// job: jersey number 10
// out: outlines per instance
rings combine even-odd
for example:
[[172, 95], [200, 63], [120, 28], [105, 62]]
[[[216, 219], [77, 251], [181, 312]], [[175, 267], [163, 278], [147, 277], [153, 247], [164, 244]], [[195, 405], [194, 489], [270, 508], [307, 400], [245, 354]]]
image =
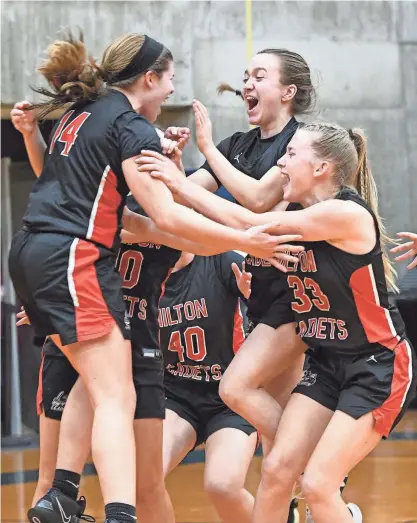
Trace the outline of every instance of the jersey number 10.
[[62, 117], [52, 139], [49, 150], [50, 155], [53, 151], [57, 140], [66, 144], [61, 154], [68, 157], [70, 151], [78, 135], [80, 128], [90, 115], [92, 113], [83, 112], [67, 125], [65, 125], [74, 112], [74, 110], [71, 110]]
[[186, 329], [184, 333], [185, 349], [182, 343], [181, 335], [181, 331], [175, 331], [171, 334], [168, 347], [168, 350], [178, 353], [179, 362], [184, 362], [184, 352], [187, 358], [194, 361], [203, 361], [207, 354], [205, 335], [204, 330], [198, 326], [193, 326]]

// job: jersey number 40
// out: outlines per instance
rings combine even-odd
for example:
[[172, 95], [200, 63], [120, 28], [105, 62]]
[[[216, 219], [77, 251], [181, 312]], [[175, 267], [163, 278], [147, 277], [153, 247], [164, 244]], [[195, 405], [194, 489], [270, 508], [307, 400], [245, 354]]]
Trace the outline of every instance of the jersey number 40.
[[66, 124], [74, 112], [74, 110], [71, 110], [63, 116], [53, 136], [49, 150], [50, 155], [53, 151], [57, 140], [66, 144], [60, 155], [68, 156], [71, 149], [74, 144], [80, 129], [91, 113], [84, 112], [79, 115], [67, 125]]
[[198, 326], [193, 326], [186, 329], [184, 333], [185, 349], [182, 342], [180, 330], [172, 332], [169, 341], [168, 350], [178, 353], [179, 362], [185, 362], [184, 354], [185, 352], [187, 358], [194, 361], [203, 361], [207, 354], [207, 351], [204, 330]]

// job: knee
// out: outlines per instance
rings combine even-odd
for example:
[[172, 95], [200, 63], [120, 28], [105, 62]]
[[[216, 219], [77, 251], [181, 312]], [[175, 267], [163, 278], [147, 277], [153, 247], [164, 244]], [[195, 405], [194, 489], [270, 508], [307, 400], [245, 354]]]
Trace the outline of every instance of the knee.
[[270, 454], [263, 460], [261, 472], [261, 480], [265, 488], [270, 489], [280, 489], [284, 490], [291, 489], [297, 479], [297, 473], [292, 467], [290, 458], [283, 456], [278, 456]]
[[223, 378], [220, 383], [219, 390], [219, 394], [223, 402], [232, 410], [236, 412], [239, 412], [242, 400], [245, 396], [243, 392], [244, 388], [243, 384], [236, 383], [236, 380], [232, 378], [231, 379]]
[[136, 501], [138, 506], [149, 503], [155, 504], [160, 497], [165, 493], [165, 489], [164, 479], [162, 475], [150, 475], [142, 480], [137, 480], [136, 491]]
[[209, 497], [214, 503], [233, 499], [237, 497], [240, 491], [244, 486], [241, 482], [237, 481], [232, 478], [222, 477], [217, 477], [213, 478], [205, 479], [204, 489]]
[[328, 500], [332, 493], [331, 486], [328, 479], [321, 473], [317, 471], [311, 471], [306, 470], [301, 479], [301, 488], [306, 501], [310, 505], [312, 505]]

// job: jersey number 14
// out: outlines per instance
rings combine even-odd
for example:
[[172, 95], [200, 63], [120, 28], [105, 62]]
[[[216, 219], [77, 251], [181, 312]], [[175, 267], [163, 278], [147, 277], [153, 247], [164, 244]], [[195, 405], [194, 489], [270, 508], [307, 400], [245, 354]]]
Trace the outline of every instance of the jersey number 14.
[[75, 142], [81, 127], [90, 115], [92, 113], [84, 112], [79, 115], [67, 125], [65, 125], [74, 112], [74, 110], [71, 110], [63, 116], [53, 136], [49, 150], [50, 155], [53, 151], [57, 140], [58, 141], [66, 144], [60, 155], [68, 156], [70, 151]]

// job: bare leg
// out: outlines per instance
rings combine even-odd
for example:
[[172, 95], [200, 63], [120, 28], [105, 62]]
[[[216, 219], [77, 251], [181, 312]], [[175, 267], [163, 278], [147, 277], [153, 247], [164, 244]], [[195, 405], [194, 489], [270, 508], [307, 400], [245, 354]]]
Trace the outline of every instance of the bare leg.
[[39, 499], [45, 495], [48, 490], [52, 487], [56, 466], [60, 426], [60, 422], [57, 420], [46, 418], [44, 413], [41, 413], [39, 418], [40, 422], [40, 448], [39, 471], [39, 477], [32, 503], [33, 507]]
[[163, 423], [163, 469], [165, 478], [176, 467], [193, 448], [196, 442], [196, 434], [190, 423], [182, 418], [176, 413], [168, 409], [166, 411], [166, 417]]
[[273, 448], [263, 462], [261, 481], [257, 493], [254, 514], [254, 523], [287, 523], [289, 507], [295, 483], [305, 468], [315, 448], [332, 416], [333, 412], [307, 397], [299, 394], [293, 394], [290, 399], [285, 410], [278, 428]]
[[134, 421], [134, 427], [136, 443], [137, 491], [137, 510], [138, 520], [142, 523], [175, 523], [174, 512], [171, 501], [165, 486], [163, 470], [163, 453], [162, 449], [163, 441], [163, 419], [138, 419]]
[[256, 431], [249, 436], [240, 430], [232, 428], [225, 428], [216, 432], [209, 437], [206, 444], [206, 462], [204, 474], [205, 489], [223, 523], [251, 523], [254, 504], [254, 498], [245, 488], [245, 481], [248, 469], [255, 451], [257, 439]]
[[62, 416], [57, 459], [57, 468], [72, 471], [81, 475], [91, 449], [91, 438], [94, 412], [86, 389], [84, 383], [81, 378], [78, 378], [69, 395]]
[[[119, 328], [115, 326], [110, 334], [87, 342], [79, 342], [63, 348], [59, 336], [52, 336], [53, 340], [62, 350], [83, 380], [94, 410], [94, 419], [92, 433], [92, 449], [93, 457], [98, 473], [102, 492], [105, 504], [116, 502], [135, 506], [136, 490], [136, 479], [135, 446], [133, 427], [133, 420], [136, 398], [132, 376], [131, 345], [124, 340]], [[61, 469], [63, 456], [59, 452], [57, 466]], [[67, 401], [66, 409], [71, 403], [73, 389]], [[65, 415], [62, 422], [62, 428], [65, 421]]]
[[256, 427], [258, 431], [272, 442], [275, 436], [282, 410], [278, 403], [263, 387], [279, 375], [292, 363], [305, 352], [306, 346], [295, 333], [295, 324], [287, 324], [275, 329], [261, 323], [254, 330], [241, 347], [225, 373], [220, 384], [220, 395], [224, 402], [233, 410], [238, 413]]
[[313, 516], [315, 523], [352, 523], [352, 516], [340, 495], [339, 487], [347, 473], [371, 452], [379, 443], [382, 435], [375, 431], [372, 412], [356, 420], [341, 411], [336, 411], [318, 444], [306, 468], [302, 481], [303, 492]]

